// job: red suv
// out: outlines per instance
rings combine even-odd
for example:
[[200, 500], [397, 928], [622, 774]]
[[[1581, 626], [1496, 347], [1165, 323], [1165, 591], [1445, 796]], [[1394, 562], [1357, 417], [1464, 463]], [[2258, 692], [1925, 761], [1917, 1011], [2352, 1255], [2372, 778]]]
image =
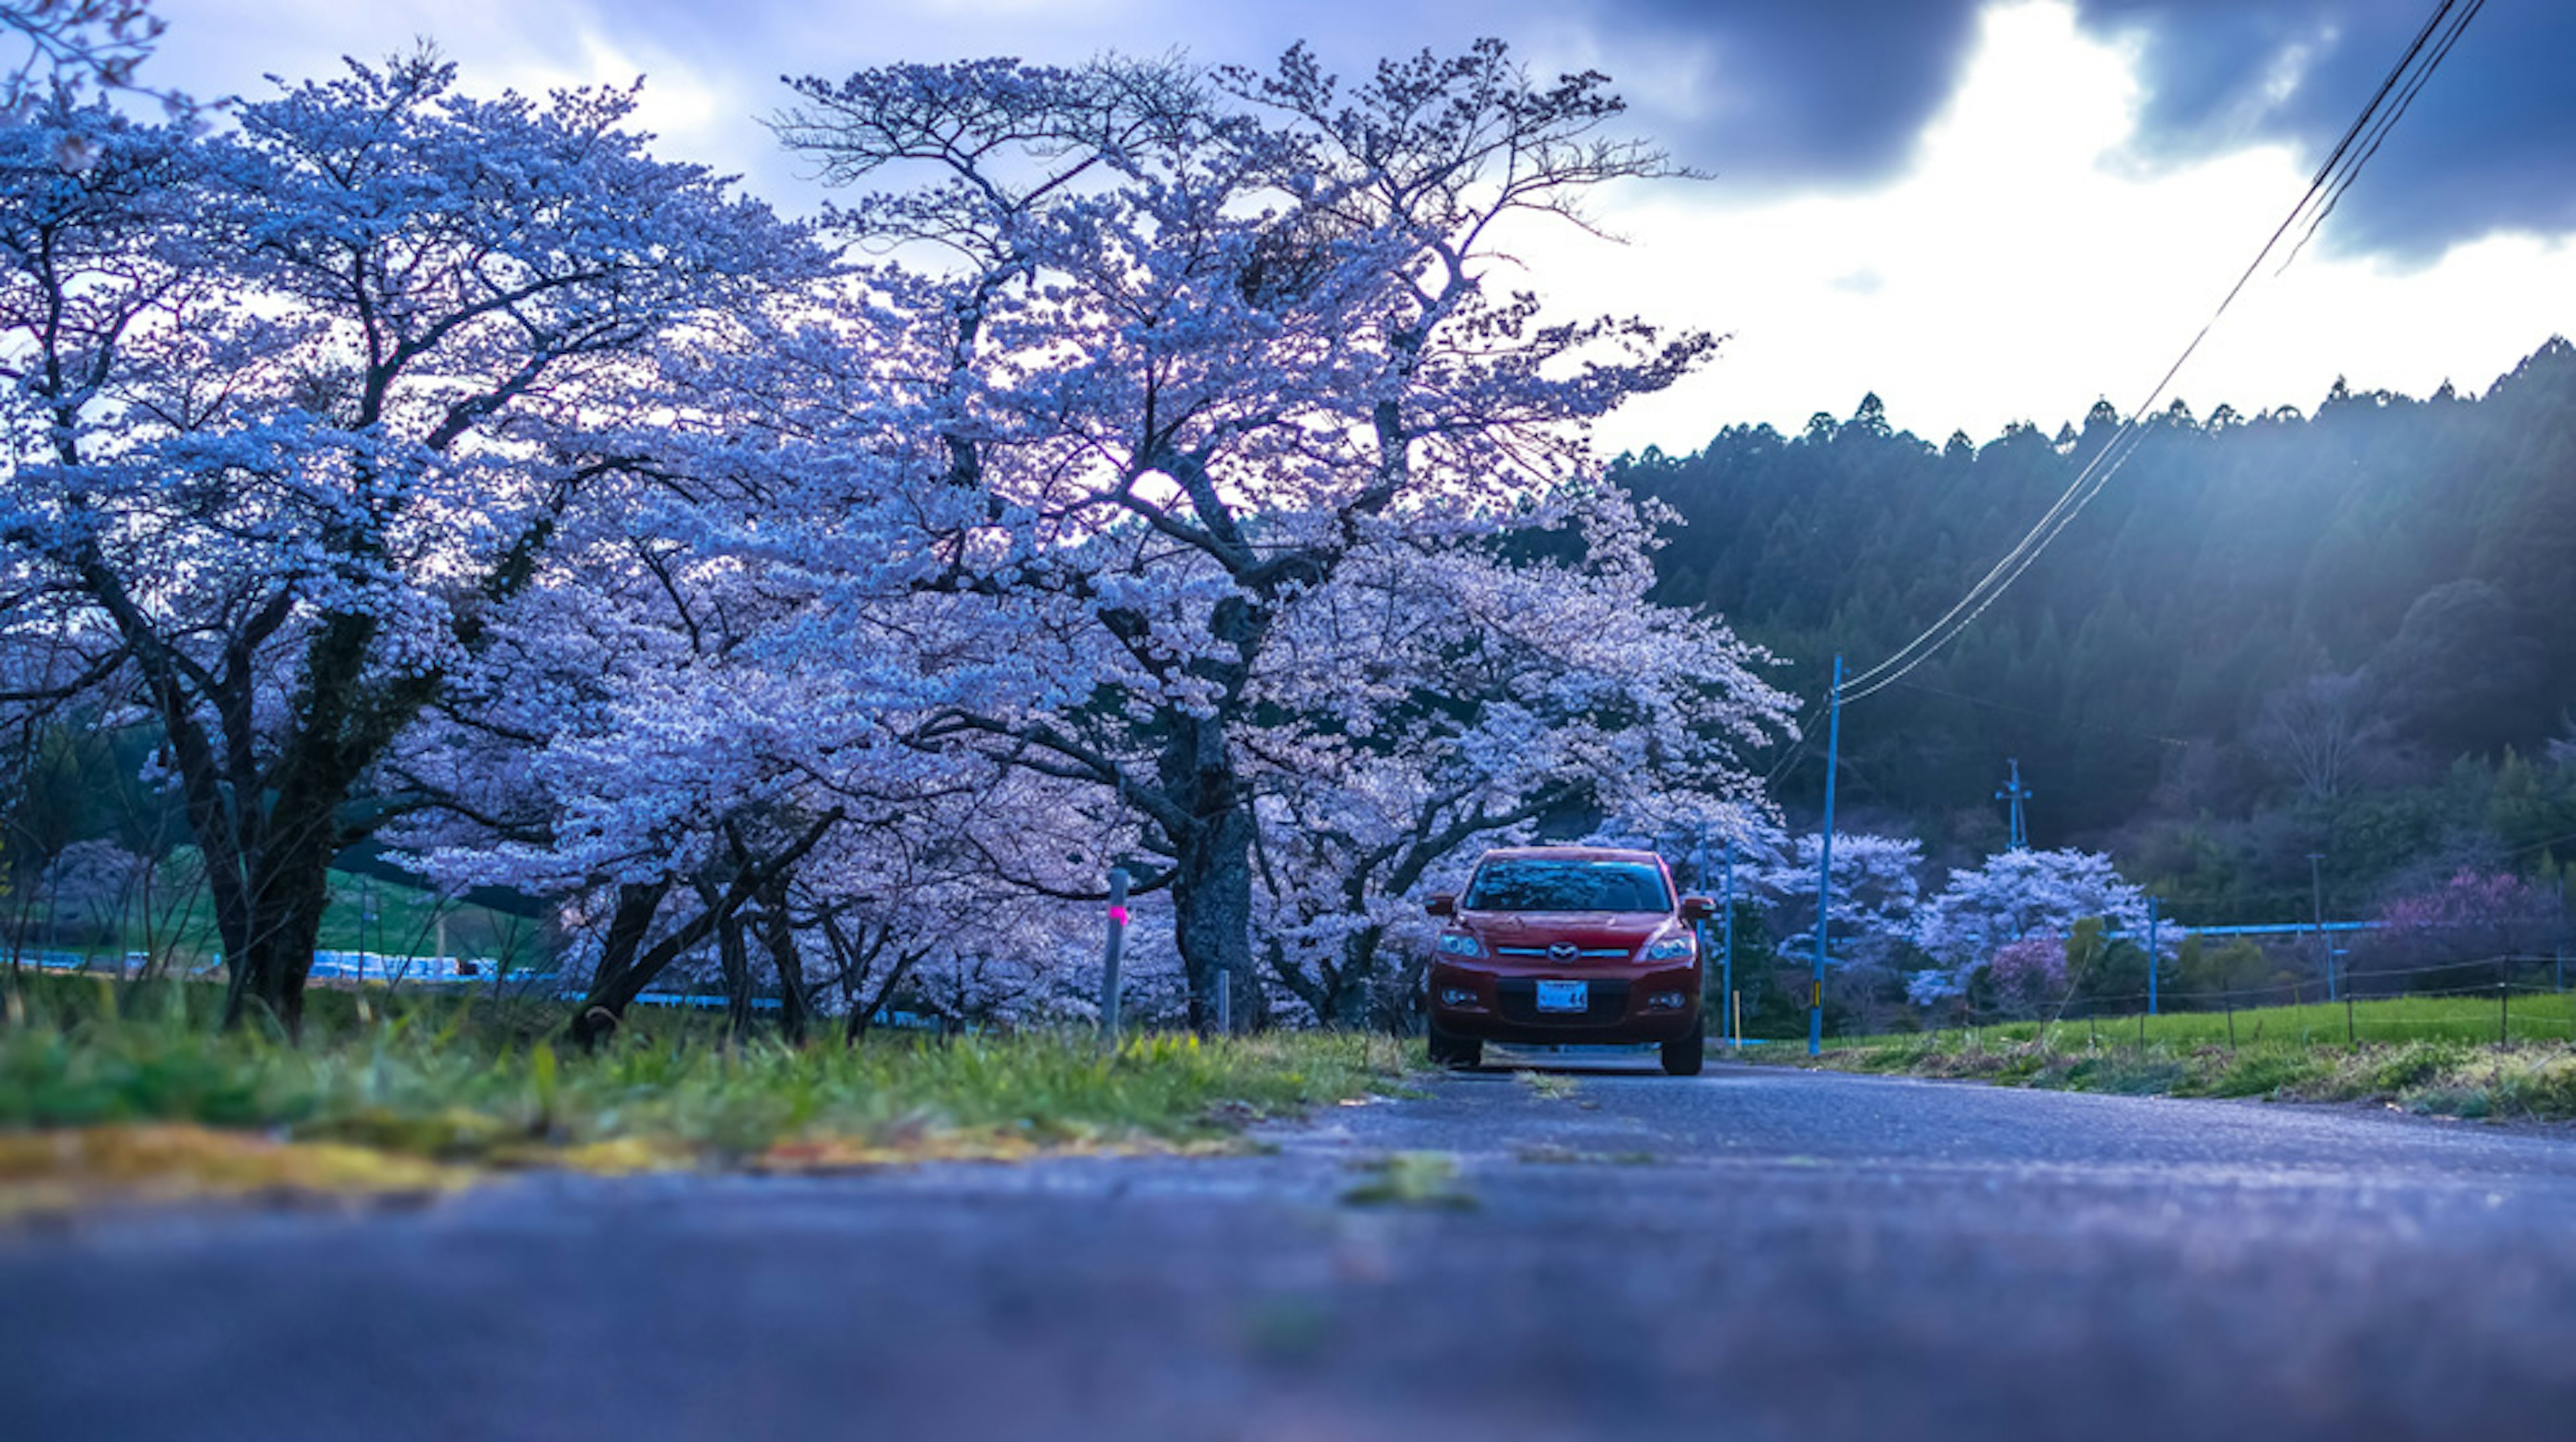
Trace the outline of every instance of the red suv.
[[1480, 1062], [1483, 1042], [1613, 1044], [1658, 1042], [1665, 1072], [1696, 1076], [1703, 1067], [1702, 970], [1694, 923], [1713, 915], [1715, 905], [1705, 897], [1676, 898], [1668, 868], [1653, 852], [1581, 847], [1493, 849], [1481, 858], [1463, 896], [1434, 895], [1426, 910], [1447, 922], [1436, 940], [1428, 976], [1428, 1050], [1434, 1065], [1471, 1066]]

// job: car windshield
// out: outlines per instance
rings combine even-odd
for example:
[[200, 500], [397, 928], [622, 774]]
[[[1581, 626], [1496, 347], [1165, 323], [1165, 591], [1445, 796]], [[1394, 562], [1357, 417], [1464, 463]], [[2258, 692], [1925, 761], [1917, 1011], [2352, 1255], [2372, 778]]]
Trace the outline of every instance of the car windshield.
[[1561, 912], [1669, 912], [1672, 907], [1664, 879], [1658, 867], [1637, 862], [1562, 858], [1513, 858], [1486, 861], [1477, 871], [1463, 905], [1469, 910]]

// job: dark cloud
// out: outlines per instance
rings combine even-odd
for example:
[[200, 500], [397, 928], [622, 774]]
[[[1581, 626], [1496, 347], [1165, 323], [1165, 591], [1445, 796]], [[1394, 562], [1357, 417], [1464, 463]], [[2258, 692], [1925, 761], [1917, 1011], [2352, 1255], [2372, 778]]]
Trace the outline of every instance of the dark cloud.
[[[2576, 228], [2576, 8], [2557, 0], [2508, 0], [2484, 8], [2369, 166], [2328, 227], [2336, 247], [2427, 259], [2451, 243], [2510, 228], [2562, 233]], [[2324, 158], [2433, 9], [2425, 0], [2364, 0], [2246, 5], [2215, 0], [2089, 0], [2088, 15], [2099, 26], [2143, 25], [2150, 92], [2147, 139], [2166, 155], [2184, 157], [2251, 136], [2293, 139], [2312, 163]], [[2306, 47], [2310, 59], [2296, 88], [2277, 106], [2257, 108], [2268, 75], [2291, 47]]]
[[[1609, 0], [1603, 20], [1614, 50], [1687, 46], [1704, 55], [1710, 95], [1694, 125], [1672, 136], [1682, 157], [1740, 184], [1762, 185], [1863, 183], [1894, 171], [1951, 91], [1973, 42], [1979, 0], [1809, 0], [1799, 5], [1717, 0]], [[2450, 244], [2499, 230], [2576, 231], [2576, 6], [2561, 0], [2510, 0], [2487, 6], [2337, 213], [2324, 243], [2411, 259], [2428, 258]], [[2182, 161], [2253, 141], [2290, 140], [2311, 165], [2322, 159], [2433, 9], [2431, 0], [2077, 0], [2087, 29], [2140, 41], [2149, 99], [2140, 146], [2147, 161]], [[2274, 89], [2286, 75], [2298, 81], [2283, 96]]]
[[1703, 61], [1707, 108], [1702, 139], [1709, 154], [1690, 156], [1734, 179], [1763, 183], [1869, 178], [1901, 163], [1923, 121], [1941, 106], [1975, 36], [1974, 0], [1804, 0], [1795, 3], [1711, 3], [1707, 0], [1610, 0], [1615, 41], [1694, 47]]

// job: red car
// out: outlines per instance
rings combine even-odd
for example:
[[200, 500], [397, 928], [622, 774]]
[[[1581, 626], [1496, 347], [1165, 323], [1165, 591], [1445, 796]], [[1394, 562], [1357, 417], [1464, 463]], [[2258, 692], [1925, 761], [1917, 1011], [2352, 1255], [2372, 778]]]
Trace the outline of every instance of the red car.
[[1494, 849], [1481, 858], [1463, 896], [1434, 895], [1426, 910], [1447, 922], [1436, 939], [1428, 977], [1428, 1050], [1433, 1065], [1472, 1066], [1480, 1062], [1483, 1043], [1660, 1044], [1663, 1069], [1672, 1075], [1697, 1075], [1704, 1065], [1703, 972], [1694, 925], [1715, 912], [1707, 897], [1676, 898], [1669, 870], [1653, 852], [1580, 847]]

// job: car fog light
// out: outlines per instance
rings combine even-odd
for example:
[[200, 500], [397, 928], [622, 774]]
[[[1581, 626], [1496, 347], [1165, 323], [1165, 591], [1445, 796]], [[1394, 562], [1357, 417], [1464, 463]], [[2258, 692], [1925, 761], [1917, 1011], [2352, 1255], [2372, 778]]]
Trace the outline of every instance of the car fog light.
[[1686, 999], [1685, 994], [1678, 992], [1662, 992], [1650, 995], [1647, 1002], [1651, 1008], [1662, 1009], [1679, 1009], [1684, 1006]]
[[1441, 1000], [1444, 1005], [1455, 1006], [1473, 1005], [1477, 1000], [1476, 992], [1468, 989], [1451, 987], [1442, 989]]

